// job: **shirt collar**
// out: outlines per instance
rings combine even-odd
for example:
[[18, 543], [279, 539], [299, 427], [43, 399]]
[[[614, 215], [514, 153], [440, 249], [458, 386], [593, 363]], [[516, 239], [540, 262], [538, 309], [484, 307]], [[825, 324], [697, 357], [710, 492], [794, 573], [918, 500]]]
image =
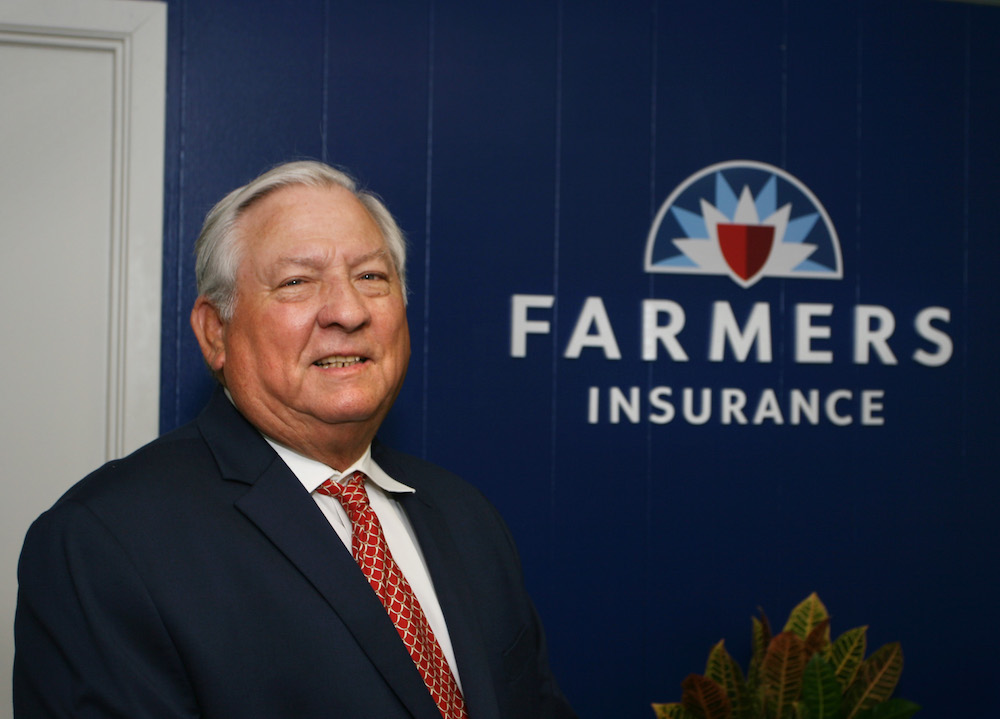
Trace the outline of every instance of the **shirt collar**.
[[356, 471], [361, 471], [373, 482], [384, 491], [392, 493], [412, 493], [416, 490], [392, 478], [382, 469], [372, 457], [370, 445], [362, 456], [342, 473], [320, 462], [307, 457], [265, 436], [263, 437], [300, 481], [308, 493], [312, 493], [326, 480], [332, 478], [339, 483]]
[[[362, 457], [342, 473], [320, 462], [311, 459], [261, 434], [262, 436], [291, 470], [310, 494], [328, 479], [333, 478], [339, 483], [356, 471], [361, 471], [378, 486], [386, 492], [405, 493], [415, 493], [415, 489], [395, 480], [384, 471], [371, 456], [371, 444]], [[223, 389], [227, 398], [232, 404], [233, 400], [227, 387]]]

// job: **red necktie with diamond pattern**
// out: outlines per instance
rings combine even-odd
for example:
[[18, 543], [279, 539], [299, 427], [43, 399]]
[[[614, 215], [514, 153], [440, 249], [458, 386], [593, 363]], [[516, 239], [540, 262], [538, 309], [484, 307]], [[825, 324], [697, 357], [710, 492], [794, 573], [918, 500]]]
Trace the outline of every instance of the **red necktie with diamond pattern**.
[[352, 545], [354, 557], [385, 608], [410, 654], [431, 695], [445, 719], [468, 719], [464, 699], [441, 648], [432, 631], [412, 589], [390, 553], [377, 516], [370, 506], [364, 483], [366, 476], [359, 471], [353, 473], [346, 483], [339, 483], [330, 479], [318, 488], [318, 492], [338, 499], [344, 507], [352, 524]]

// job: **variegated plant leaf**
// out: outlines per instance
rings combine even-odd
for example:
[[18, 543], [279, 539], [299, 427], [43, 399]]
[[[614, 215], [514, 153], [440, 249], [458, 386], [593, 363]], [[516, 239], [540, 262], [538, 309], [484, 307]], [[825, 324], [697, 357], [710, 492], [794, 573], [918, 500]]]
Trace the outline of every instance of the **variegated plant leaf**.
[[652, 703], [652, 707], [655, 713], [657, 719], [694, 719], [690, 713], [688, 713], [680, 703]]
[[[829, 619], [829, 615], [825, 606], [814, 591], [793, 609], [782, 631], [793, 632], [802, 640], [806, 640], [815, 627], [824, 621]], [[827, 632], [827, 641], [830, 636]]]
[[720, 640], [710, 651], [705, 670], [705, 676], [712, 679], [721, 685], [726, 689], [726, 683], [725, 678], [729, 671], [729, 665], [733, 661], [731, 656], [726, 649], [724, 640]]
[[814, 654], [823, 654], [825, 655], [830, 645], [830, 619], [826, 618], [813, 627], [813, 628], [805, 639], [805, 645], [807, 656], [811, 656]]
[[885, 702], [880, 703], [873, 706], [869, 709], [858, 714], [855, 719], [908, 719], [914, 715], [921, 707], [913, 702], [898, 698], [892, 698]]
[[897, 684], [901, 674], [903, 665], [903, 657], [900, 644], [896, 642], [881, 647], [862, 663], [855, 678], [844, 695], [844, 719], [854, 719], [862, 712], [877, 704], [889, 699]]
[[866, 638], [867, 626], [861, 626], [849, 630], [840, 635], [832, 645], [829, 654], [829, 660], [834, 670], [843, 691], [852, 683], [863, 660], [866, 649]]
[[705, 676], [713, 680], [722, 687], [730, 701], [734, 719], [754, 719], [753, 712], [753, 703], [740, 667], [725, 648], [724, 641], [720, 641], [711, 650], [706, 667]]
[[765, 716], [769, 719], [792, 719], [795, 714], [794, 704], [800, 697], [806, 660], [804, 641], [794, 633], [789, 631], [780, 633], [773, 638], [764, 657], [761, 668], [761, 691]]
[[760, 610], [761, 618], [752, 617], [752, 654], [747, 673], [747, 683], [749, 691], [755, 694], [759, 694], [760, 678], [760, 669], [769, 644], [772, 638], [770, 625], [764, 612]]
[[700, 675], [691, 674], [682, 683], [682, 691], [681, 704], [692, 716], [698, 719], [732, 719], [732, 711], [730, 702], [723, 689], [716, 681]]
[[841, 704], [841, 688], [832, 666], [821, 656], [815, 654], [808, 662], [804, 672], [802, 688], [802, 699], [806, 709], [804, 713], [811, 719], [837, 719]]

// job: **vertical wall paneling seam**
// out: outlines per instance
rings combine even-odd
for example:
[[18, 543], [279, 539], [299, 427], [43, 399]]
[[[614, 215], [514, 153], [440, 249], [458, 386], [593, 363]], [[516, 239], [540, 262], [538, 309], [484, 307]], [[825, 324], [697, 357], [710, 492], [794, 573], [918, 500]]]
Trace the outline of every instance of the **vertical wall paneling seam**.
[[780, 81], [780, 163], [781, 168], [788, 169], [788, 71], [789, 41], [789, 13], [788, 0], [783, 0], [782, 7], [782, 23], [780, 53], [781, 60]]
[[[783, 0], [782, 9], [782, 24], [780, 53], [781, 57], [780, 84], [780, 159], [779, 166], [786, 170], [790, 170], [788, 152], [789, 122], [789, 92], [788, 67], [790, 35], [789, 30], [789, 0]], [[780, 330], [777, 334], [777, 356], [779, 360], [777, 370], [777, 390], [780, 396], [784, 396], [785, 369], [787, 365], [784, 358], [786, 332]], [[778, 322], [783, 326], [788, 320], [786, 298], [787, 280], [783, 279], [778, 284]]]
[[[556, 0], [555, 84], [554, 148], [553, 225], [553, 296], [558, 298], [559, 282], [561, 211], [562, 98], [564, 23], [564, 0]], [[557, 505], [557, 492], [558, 382], [558, 356], [559, 304], [557, 298], [552, 317], [552, 370], [550, 440], [548, 548], [551, 562], [555, 560], [555, 509]]]
[[330, 63], [330, 25], [331, 21], [330, 0], [325, 0], [323, 7], [323, 25], [324, 29], [323, 38], [323, 65], [321, 107], [321, 158], [322, 162], [328, 162], [329, 103]]
[[[648, 224], [652, 225], [657, 209], [656, 183], [658, 84], [658, 0], [650, 0], [649, 30], [650, 62], [649, 114], [649, 191]], [[645, 461], [645, 474], [643, 484], [643, 523], [644, 533], [643, 550], [644, 556], [642, 586], [653, 587], [654, 559], [652, 544], [654, 515], [652, 506], [653, 470], [653, 422], [646, 422]], [[650, 668], [653, 664], [654, 649], [648, 640], [651, 633], [647, 632], [643, 636], [640, 646], [643, 670], [641, 686], [651, 686], [659, 678], [651, 676]], [[650, 592], [642, 592], [641, 597], [641, 609], [644, 621], [648, 623], [652, 617]], [[655, 363], [651, 362], [647, 364], [647, 395], [652, 390]], [[647, 273], [648, 297], [654, 298], [653, 273]]]
[[[864, 52], [864, 25], [865, 15], [864, 2], [858, 4], [857, 34], [856, 95], [856, 148], [855, 191], [856, 195], [855, 208], [855, 262], [859, 262], [862, 252], [862, 212], [863, 150], [862, 143], [864, 134], [863, 129]], [[860, 304], [860, 273], [854, 273], [855, 279], [855, 303]]]
[[965, 55], [964, 59], [963, 158], [962, 255], [962, 306], [963, 324], [961, 342], [962, 346], [960, 386], [961, 390], [962, 424], [960, 452], [962, 462], [961, 477], [968, 477], [968, 448], [969, 406], [968, 380], [969, 376], [969, 271], [970, 249], [970, 223], [971, 161], [972, 67], [971, 47], [972, 43], [971, 21], [972, 7], [965, 7]]
[[175, 297], [174, 320], [175, 324], [174, 341], [174, 358], [173, 417], [170, 424], [173, 428], [178, 425], [180, 420], [182, 351], [183, 321], [184, 316], [183, 305], [184, 270], [187, 256], [184, 250], [185, 206], [186, 190], [185, 186], [186, 132], [187, 86], [187, 35], [185, 21], [186, 0], [176, 0], [173, 7], [180, 17], [174, 25], [179, 28], [179, 66], [176, 70], [179, 74], [178, 124], [177, 193], [177, 214], [176, 233], [173, 239], [176, 247]]
[[429, 402], [430, 290], [433, 186], [434, 107], [435, 24], [436, 20], [434, 0], [429, 0], [427, 24], [428, 41], [427, 78], [427, 95], [425, 185], [424, 262], [424, 287], [422, 331], [423, 339], [422, 355], [423, 359], [421, 397], [421, 456], [427, 458], [429, 430], [428, 426]]
[[[864, 134], [863, 129], [864, 55], [864, 29], [865, 15], [864, 0], [860, 0], [857, 7], [856, 96], [856, 150], [855, 189], [856, 198], [855, 205], [855, 262], [859, 263], [861, 255], [863, 205], [862, 201], [863, 163], [863, 151], [862, 142]], [[861, 512], [857, 503], [852, 503], [850, 511], [848, 529], [851, 543], [855, 545], [859, 539], [859, 528]], [[860, 304], [860, 273], [856, 272], [854, 283], [855, 304]], [[855, 461], [853, 455], [848, 461], [848, 470], [853, 472]]]
[[[648, 219], [647, 226], [651, 226], [657, 211], [656, 176], [657, 163], [658, 53], [658, 0], [650, 0], [650, 29], [649, 36], [650, 50], [649, 127], [649, 165], [648, 172], [649, 192]], [[646, 471], [647, 499], [649, 499], [648, 488], [652, 480], [652, 423], [646, 422]], [[652, 299], [655, 291], [654, 273], [646, 273], [647, 285], [647, 296]], [[653, 389], [654, 363], [647, 363], [647, 393]], [[647, 501], [647, 528], [651, 520], [649, 505]]]

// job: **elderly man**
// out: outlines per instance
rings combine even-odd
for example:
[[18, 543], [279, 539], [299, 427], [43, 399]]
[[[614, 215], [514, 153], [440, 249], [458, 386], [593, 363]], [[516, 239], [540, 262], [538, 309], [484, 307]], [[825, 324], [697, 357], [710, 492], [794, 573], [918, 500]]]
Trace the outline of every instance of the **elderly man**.
[[445, 470], [381, 446], [374, 437], [403, 383], [410, 350], [405, 311], [405, 250], [403, 236], [385, 207], [345, 175], [319, 162], [284, 164], [229, 194], [209, 214], [196, 246], [199, 293], [190, 318], [203, 355], [221, 386], [198, 419], [80, 481], [31, 527], [21, 556], [15, 639], [14, 704], [17, 717], [426, 718], [572, 717], [550, 673], [542, 628], [524, 588], [515, 549], [501, 518], [476, 490]]

